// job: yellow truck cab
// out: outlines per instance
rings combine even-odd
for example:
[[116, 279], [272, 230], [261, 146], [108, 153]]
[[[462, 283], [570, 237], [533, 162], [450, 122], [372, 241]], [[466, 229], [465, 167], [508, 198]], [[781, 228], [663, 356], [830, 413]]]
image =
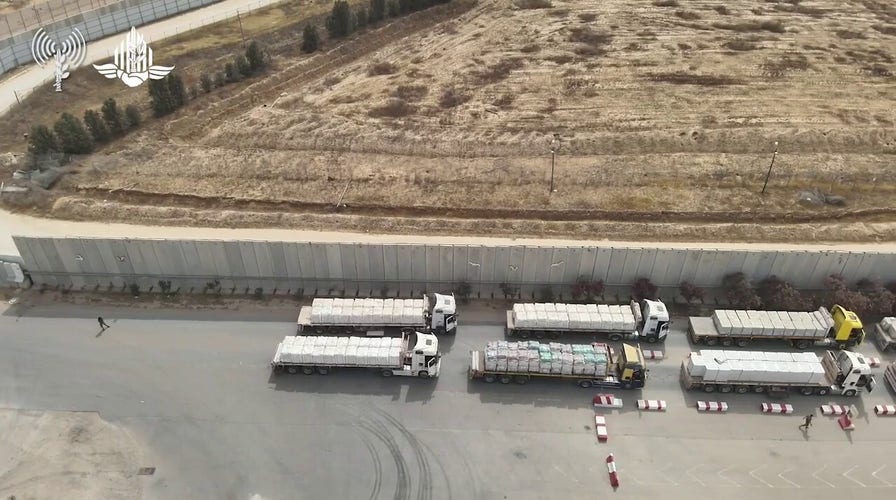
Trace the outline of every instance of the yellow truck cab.
[[831, 314], [834, 324], [834, 340], [839, 344], [851, 347], [862, 343], [865, 338], [865, 334], [861, 320], [855, 313], [839, 305], [834, 305], [831, 309]]
[[628, 387], [639, 388], [644, 387], [647, 377], [647, 372], [642, 351], [638, 347], [628, 344], [623, 344], [622, 355], [620, 359], [618, 359], [620, 379], [623, 385]]

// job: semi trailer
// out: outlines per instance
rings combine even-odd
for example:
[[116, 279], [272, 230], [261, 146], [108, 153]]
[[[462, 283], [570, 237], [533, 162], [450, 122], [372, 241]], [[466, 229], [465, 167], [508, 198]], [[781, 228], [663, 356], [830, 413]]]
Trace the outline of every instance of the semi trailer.
[[879, 350], [883, 353], [885, 353], [890, 350], [896, 350], [896, 317], [886, 317], [876, 324], [874, 329], [875, 333], [874, 338]]
[[563, 334], [606, 334], [611, 341], [626, 339], [633, 340], [643, 338], [647, 343], [663, 342], [668, 334], [670, 318], [669, 313], [663, 302], [653, 300], [633, 301], [626, 305], [542, 303], [516, 303], [506, 314], [506, 335], [510, 337], [542, 339], [546, 337], [557, 339]]
[[849, 351], [827, 351], [819, 358], [815, 353], [797, 352], [771, 352], [727, 350], [704, 350], [690, 353], [687, 359], [682, 362], [680, 376], [683, 386], [689, 390], [701, 390], [705, 392], [738, 393], [756, 393], [796, 391], [804, 395], [833, 395], [854, 396], [864, 391], [871, 392], [876, 383], [870, 366], [862, 355]]
[[425, 333], [455, 335], [457, 326], [456, 302], [453, 295], [430, 293], [419, 299], [333, 298], [315, 298], [310, 306], [301, 306], [297, 322], [297, 334], [338, 335], [397, 336], [406, 331], [415, 331]]
[[558, 343], [542, 344], [535, 341], [512, 342], [497, 341], [489, 342], [484, 351], [472, 351], [468, 375], [470, 379], [482, 380], [487, 383], [499, 382], [506, 385], [512, 381], [518, 384], [525, 384], [533, 378], [556, 379], [574, 382], [584, 388], [596, 387], [620, 389], [643, 388], [646, 382], [647, 372], [644, 358], [639, 346], [624, 344], [618, 353], [607, 344], [601, 343], [571, 345]]
[[789, 342], [796, 349], [807, 349], [811, 347], [827, 347], [848, 348], [861, 344], [865, 338], [862, 322], [856, 314], [838, 305], [834, 305], [830, 310], [824, 307], [812, 312], [767, 311], [745, 310], [715, 310], [711, 317], [690, 317], [688, 331], [692, 342], [709, 346], [721, 345], [727, 347], [734, 345], [744, 347], [755, 340], [781, 340]]
[[437, 378], [440, 371], [441, 357], [437, 336], [415, 332], [402, 334], [400, 338], [380, 337], [287, 336], [278, 345], [271, 363], [274, 372], [284, 372], [294, 374], [301, 372], [307, 375], [316, 373], [326, 375], [335, 369], [343, 368], [364, 369], [379, 373], [383, 376], [407, 376], [425, 378]]

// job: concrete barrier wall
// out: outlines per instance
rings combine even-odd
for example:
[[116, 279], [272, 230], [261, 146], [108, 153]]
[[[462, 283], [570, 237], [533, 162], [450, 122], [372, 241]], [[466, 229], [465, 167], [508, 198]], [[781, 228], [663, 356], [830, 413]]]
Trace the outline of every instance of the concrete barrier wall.
[[896, 279], [896, 256], [890, 253], [781, 251], [774, 252], [723, 250], [709, 248], [673, 249], [658, 247], [544, 247], [334, 243], [257, 241], [96, 239], [88, 238], [42, 238], [14, 236], [14, 241], [34, 284], [80, 289], [112, 286], [120, 289], [136, 282], [144, 292], [153, 286], [158, 292], [158, 280], [171, 280], [173, 289], [200, 292], [216, 279], [224, 290], [239, 293], [260, 288], [266, 293], [294, 293], [302, 289], [306, 295], [338, 294], [344, 290], [351, 294], [377, 294], [386, 287], [390, 294], [412, 295], [423, 291], [450, 290], [455, 282], [469, 282], [473, 295], [499, 292], [501, 282], [520, 287], [524, 298], [545, 285], [554, 285], [556, 291], [566, 293], [579, 276], [604, 280], [609, 287], [618, 286], [622, 294], [638, 277], [646, 277], [659, 286], [674, 291], [685, 279], [705, 288], [718, 287], [724, 274], [741, 271], [758, 280], [774, 274], [803, 289], [820, 289], [825, 276], [839, 272], [851, 282], [870, 276], [888, 281]]
[[[133, 26], [138, 27], [166, 17], [217, 2], [222, 0], [156, 0], [147, 2], [146, 0], [124, 0], [118, 3], [94, 10], [76, 14], [56, 22], [45, 24], [44, 29], [49, 36], [58, 42], [65, 40], [74, 28], [78, 28], [88, 43], [87, 50], [91, 51], [89, 42], [127, 31]], [[0, 75], [20, 66], [34, 62], [31, 50], [31, 42], [38, 28], [20, 33], [0, 42]]]

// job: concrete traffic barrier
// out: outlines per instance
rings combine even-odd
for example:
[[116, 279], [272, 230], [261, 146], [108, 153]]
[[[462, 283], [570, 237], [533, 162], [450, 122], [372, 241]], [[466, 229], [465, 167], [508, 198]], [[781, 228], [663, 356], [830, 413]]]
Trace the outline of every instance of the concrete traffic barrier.
[[843, 415], [851, 409], [847, 406], [840, 405], [834, 404], [829, 404], [825, 405], [821, 405], [820, 409], [823, 415]]
[[664, 359], [664, 351], [648, 350], [642, 350], [643, 356], [647, 359], [657, 359], [659, 360]]
[[875, 414], [879, 416], [888, 415], [896, 415], [896, 405], [876, 405], [874, 408]]
[[664, 411], [666, 410], [666, 402], [663, 400], [637, 400], [637, 406], [639, 410]]
[[606, 442], [608, 439], [608, 433], [606, 425], [606, 421], [605, 417], [600, 415], [595, 415], [595, 426], [597, 437], [600, 442]]
[[619, 481], [618, 474], [615, 464], [615, 459], [613, 454], [611, 453], [606, 460], [610, 482], [614, 489], [620, 485]]
[[697, 401], [696, 406], [698, 411], [713, 412], [728, 412], [728, 405], [726, 402], [702, 401]]
[[865, 358], [870, 367], [879, 367], [881, 364], [881, 359], [877, 357], [867, 357]]
[[761, 403], [761, 409], [763, 413], [788, 414], [793, 413], [793, 409], [792, 405], [788, 404], [768, 403]]
[[622, 399], [618, 398], [611, 394], [597, 394], [593, 399], [593, 404], [595, 407], [616, 408], [623, 408], [623, 403]]

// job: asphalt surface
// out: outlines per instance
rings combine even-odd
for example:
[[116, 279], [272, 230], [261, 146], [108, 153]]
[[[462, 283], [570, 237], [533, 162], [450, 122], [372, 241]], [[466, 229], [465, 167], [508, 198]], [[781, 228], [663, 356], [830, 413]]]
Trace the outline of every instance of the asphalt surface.
[[[147, 448], [147, 466], [157, 466], [156, 474], [143, 479], [147, 498], [247, 499], [256, 494], [265, 499], [341, 498], [402, 499], [499, 499], [590, 498], [611, 494], [604, 458], [614, 452], [622, 484], [615, 494], [628, 498], [663, 497], [689, 499], [706, 493], [721, 498], [852, 498], [861, 495], [892, 495], [896, 490], [896, 468], [891, 451], [896, 440], [896, 417], [877, 417], [872, 405], [894, 402], [883, 381], [873, 394], [851, 399], [793, 396], [787, 401], [797, 407], [794, 415], [760, 414], [761, 396], [728, 394], [729, 414], [698, 414], [692, 404], [703, 395], [685, 393], [678, 384], [679, 363], [691, 348], [679, 329], [665, 344], [667, 359], [650, 364], [650, 381], [644, 391], [620, 392], [625, 409], [608, 411], [609, 443], [596, 442], [591, 399], [595, 392], [561, 381], [539, 381], [525, 386], [490, 384], [466, 379], [469, 351], [501, 337], [500, 311], [461, 310], [461, 328], [456, 338], [443, 339], [443, 373], [437, 381], [381, 377], [347, 370], [327, 376], [272, 375], [268, 363], [280, 338], [294, 333], [292, 311], [262, 317], [250, 312], [95, 309], [62, 305], [29, 309], [7, 308], [0, 319], [0, 405], [11, 408], [97, 411], [107, 420], [125, 427]], [[803, 416], [827, 401], [855, 403], [861, 411], [854, 432], [843, 433], [832, 417], [817, 416], [807, 434], [797, 428]], [[634, 401], [640, 398], [666, 400], [667, 412], [638, 412]], [[101, 315], [113, 326], [99, 336], [95, 316]], [[861, 350], [877, 356], [874, 345], [864, 344]]]

